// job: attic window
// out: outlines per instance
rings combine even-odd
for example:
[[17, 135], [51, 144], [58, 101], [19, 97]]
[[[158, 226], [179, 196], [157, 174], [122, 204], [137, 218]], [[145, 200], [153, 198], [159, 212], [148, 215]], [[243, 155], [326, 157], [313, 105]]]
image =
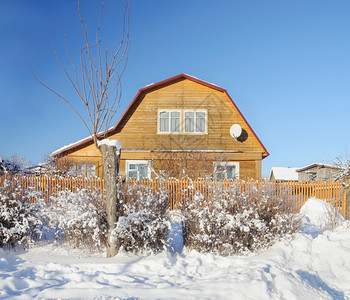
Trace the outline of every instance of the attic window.
[[180, 111], [159, 111], [159, 132], [162, 133], [180, 133], [180, 125], [181, 115]]
[[207, 115], [206, 111], [185, 111], [185, 115], [184, 124], [185, 124], [184, 128], [184, 132], [187, 133], [206, 133]]

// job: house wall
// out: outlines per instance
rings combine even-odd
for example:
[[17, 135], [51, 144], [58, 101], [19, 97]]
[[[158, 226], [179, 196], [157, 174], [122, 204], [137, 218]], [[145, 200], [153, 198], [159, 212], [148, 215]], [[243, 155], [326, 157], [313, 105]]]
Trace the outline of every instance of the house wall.
[[[156, 159], [164, 159], [164, 151], [174, 151], [193, 150], [205, 153], [209, 160], [236, 161], [240, 162], [240, 177], [261, 179], [261, 161], [264, 150], [260, 143], [257, 139], [225, 93], [186, 79], [147, 93], [139, 97], [118, 126], [115, 133], [109, 136], [110, 139], [118, 139], [122, 142], [121, 173], [125, 172], [125, 160], [132, 159], [141, 159], [145, 160]], [[207, 133], [196, 133], [189, 134], [184, 132], [173, 134], [158, 133], [158, 110], [180, 110], [183, 122], [184, 110], [207, 110]], [[99, 152], [94, 145], [90, 145], [70, 153], [69, 157], [77, 162], [87, 160], [95, 163], [98, 177], [102, 175], [101, 160]], [[230, 127], [234, 124], [239, 124], [243, 130], [243, 140], [237, 141], [230, 136]]]
[[311, 168], [301, 172], [298, 172], [298, 180], [301, 181], [325, 181], [330, 180], [336, 171], [335, 169], [324, 167], [316, 167], [318, 166]]
[[[229, 154], [221, 153], [218, 155], [214, 155], [211, 153], [206, 155], [207, 159], [213, 167], [214, 162], [239, 162], [239, 178], [244, 179], [252, 178], [257, 179], [261, 179], [261, 156], [255, 155], [247, 156], [239, 154]], [[164, 158], [161, 154], [157, 153], [129, 153], [131, 152], [125, 153], [122, 151], [120, 163], [120, 174], [124, 176], [126, 168], [126, 160], [147, 160], [151, 161], [164, 160], [169, 159], [169, 155]], [[87, 165], [91, 164], [95, 165], [96, 171], [96, 176], [102, 177], [103, 175], [102, 161], [101, 157], [71, 156], [70, 157], [75, 164], [87, 164]], [[156, 167], [155, 170], [157, 172], [159, 171]], [[214, 169], [212, 167], [211, 171]]]
[[275, 179], [274, 173], [273, 172], [270, 176], [269, 180], [274, 181]]

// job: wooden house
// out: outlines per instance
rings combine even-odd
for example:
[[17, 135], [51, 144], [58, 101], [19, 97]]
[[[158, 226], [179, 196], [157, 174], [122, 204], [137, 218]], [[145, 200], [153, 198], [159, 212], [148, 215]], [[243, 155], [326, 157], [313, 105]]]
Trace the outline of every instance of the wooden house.
[[[163, 164], [172, 167], [171, 160], [181, 161], [185, 157], [193, 163], [191, 169], [195, 167], [200, 168], [201, 162], [205, 161], [210, 166], [208, 172], [214, 172], [218, 178], [250, 178], [261, 179], [261, 162], [269, 153], [252, 129], [225, 89], [185, 74], [176, 76], [145, 87], [139, 91], [115, 126], [108, 131], [108, 139], [118, 139], [122, 145], [120, 172], [127, 177], [142, 178], [155, 176]], [[77, 174], [102, 176], [102, 170], [101, 155], [94, 145], [90, 137], [64, 147], [52, 153], [53, 157], [66, 159], [72, 164], [71, 170]], [[231, 137], [230, 130], [233, 124], [241, 130], [237, 136]]]
[[318, 163], [314, 163], [301, 168], [300, 168], [296, 170], [298, 174], [299, 181], [327, 181], [333, 179], [334, 176], [342, 170], [341, 168], [337, 166]]

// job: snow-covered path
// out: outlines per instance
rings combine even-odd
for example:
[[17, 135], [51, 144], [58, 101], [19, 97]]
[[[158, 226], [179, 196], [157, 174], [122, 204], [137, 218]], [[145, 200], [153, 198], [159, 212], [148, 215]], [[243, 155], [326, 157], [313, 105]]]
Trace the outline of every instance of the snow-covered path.
[[309, 220], [292, 241], [278, 243], [266, 251], [247, 257], [240, 256], [224, 257], [194, 252], [179, 254], [164, 253], [150, 256], [129, 256], [121, 254], [111, 259], [104, 258], [102, 254], [89, 255], [78, 251], [68, 253], [67, 249], [51, 245], [39, 246], [26, 252], [16, 253], [0, 250], [0, 299], [50, 299], [54, 298], [71, 299], [350, 299], [350, 230], [348, 222], [344, 222], [333, 231], [320, 232], [315, 224]]

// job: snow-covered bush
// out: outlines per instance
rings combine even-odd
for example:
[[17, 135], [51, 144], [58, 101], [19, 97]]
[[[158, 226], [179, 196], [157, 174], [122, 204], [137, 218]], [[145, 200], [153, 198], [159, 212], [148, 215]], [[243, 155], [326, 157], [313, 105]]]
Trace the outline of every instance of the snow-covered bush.
[[106, 216], [105, 203], [102, 197], [98, 192], [90, 190], [82, 189], [75, 193], [71, 191], [67, 190], [61, 192], [55, 197], [51, 197], [53, 210], [50, 219], [55, 221], [55, 234], [57, 238], [61, 238], [68, 242], [73, 247], [84, 246], [91, 251], [94, 250], [98, 250], [106, 244], [107, 231], [108, 231]]
[[310, 220], [304, 220], [304, 223], [310, 222], [317, 227], [320, 232], [323, 232], [327, 230], [333, 231], [344, 222], [344, 218], [341, 214], [331, 203], [327, 203], [326, 201], [314, 198], [310, 198], [301, 208], [300, 213]]
[[345, 183], [346, 181], [349, 185], [350, 173], [350, 158], [349, 154], [345, 154], [344, 156], [339, 156], [331, 159], [331, 164], [333, 164], [335, 168], [334, 169], [332, 173], [332, 179], [337, 180], [343, 181]]
[[129, 186], [129, 188], [121, 193], [121, 214], [115, 228], [112, 232], [111, 239], [116, 242], [120, 250], [135, 253], [155, 253], [166, 249], [169, 243], [167, 239], [167, 234], [171, 227], [168, 212], [168, 204], [166, 192], [161, 189], [157, 191], [152, 191], [149, 187]]
[[[46, 205], [38, 192], [34, 192], [24, 189], [15, 177], [10, 176], [10, 178], [5, 180], [0, 188], [0, 247], [6, 246], [13, 247], [20, 243], [24, 247], [28, 246], [36, 240], [40, 238], [45, 230], [45, 217], [42, 212], [46, 210]], [[34, 202], [30, 202], [32, 198]]]
[[0, 156], [0, 175], [2, 175], [5, 173], [12, 175], [17, 174], [21, 174], [26, 173], [26, 172], [31, 165], [31, 163], [26, 161], [23, 157], [21, 157], [18, 155], [14, 155], [7, 159], [6, 159]]
[[201, 252], [212, 252], [226, 255], [233, 254], [242, 254], [258, 250], [269, 246], [284, 236], [295, 232], [298, 228], [300, 222], [292, 215], [284, 212], [282, 208], [284, 205], [283, 199], [280, 199], [272, 201], [270, 196], [266, 193], [250, 193], [249, 197], [244, 194], [238, 194], [233, 186], [231, 190], [223, 192], [217, 190], [211, 202], [198, 193], [194, 196], [194, 201], [185, 208], [183, 212], [185, 218], [184, 241], [186, 247], [190, 249], [194, 249]]

